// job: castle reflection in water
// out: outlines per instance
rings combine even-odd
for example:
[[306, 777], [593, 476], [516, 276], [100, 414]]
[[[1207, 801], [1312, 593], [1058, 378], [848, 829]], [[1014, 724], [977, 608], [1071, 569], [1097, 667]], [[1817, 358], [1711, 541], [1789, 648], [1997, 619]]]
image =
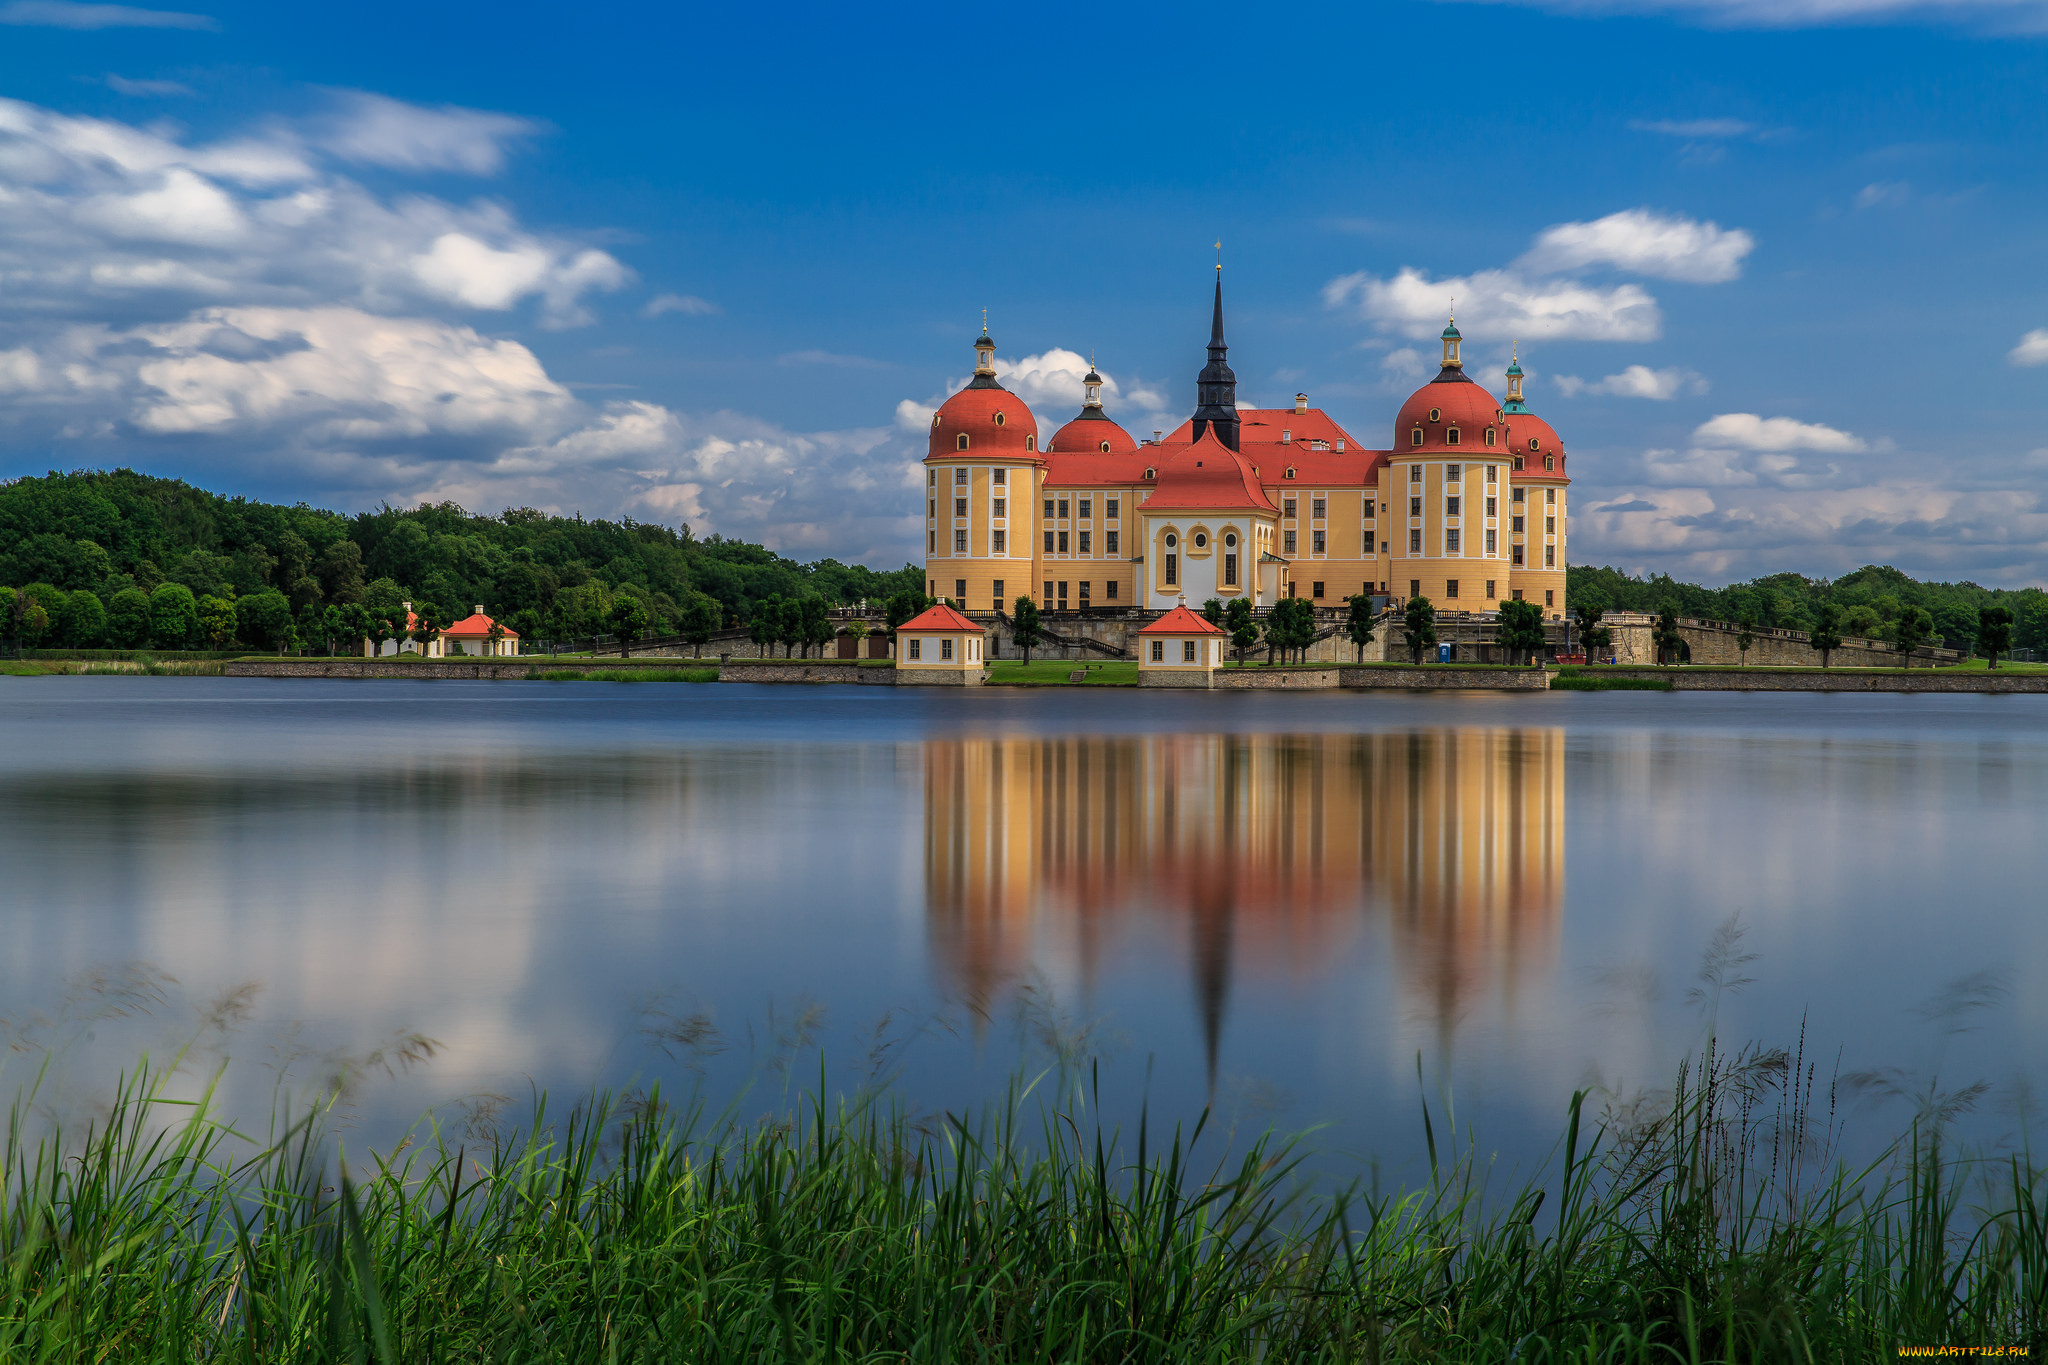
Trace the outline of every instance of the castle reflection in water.
[[1458, 729], [1336, 735], [1184, 735], [938, 740], [925, 746], [926, 889], [934, 953], [957, 990], [979, 1010], [993, 1009], [1008, 988], [1032, 973], [1071, 979], [1088, 995], [1107, 958], [1119, 952], [1185, 953], [1212, 1079], [1235, 975], [1313, 974], [1346, 959], [1362, 937], [1383, 940], [1409, 1016], [1448, 1037], [1464, 1014], [1483, 1003], [1512, 1008], [1517, 989], [1533, 974], [1549, 975], [1557, 949], [1564, 869], [1563, 732], [1556, 729]]

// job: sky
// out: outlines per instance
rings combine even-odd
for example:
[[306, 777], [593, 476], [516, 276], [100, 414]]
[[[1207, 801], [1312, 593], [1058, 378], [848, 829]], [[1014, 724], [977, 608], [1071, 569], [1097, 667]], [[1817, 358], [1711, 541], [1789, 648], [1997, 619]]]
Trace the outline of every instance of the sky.
[[1271, 7], [1124, 4], [1034, 13], [955, 6], [186, 3], [192, 8], [0, 0], [0, 477], [121, 464], [229, 493], [349, 510], [430, 500], [653, 520], [888, 569], [918, 557], [924, 433], [932, 406], [968, 378], [985, 308], [1002, 375], [1051, 430], [1074, 412], [1090, 354], [1107, 377], [1111, 413], [1142, 437], [1192, 411], [1219, 240], [1240, 399], [1277, 407], [1302, 390], [1369, 447], [1387, 447], [1400, 400], [1424, 379], [1452, 296], [1471, 374], [1493, 385], [1518, 345], [1531, 407], [1557, 429], [1572, 460], [1572, 560], [1719, 583], [1787, 570], [1827, 577], [1869, 562], [2000, 586], [2048, 583], [2048, 285], [2039, 244], [2048, 212], [2048, 0], [1436, 0]]

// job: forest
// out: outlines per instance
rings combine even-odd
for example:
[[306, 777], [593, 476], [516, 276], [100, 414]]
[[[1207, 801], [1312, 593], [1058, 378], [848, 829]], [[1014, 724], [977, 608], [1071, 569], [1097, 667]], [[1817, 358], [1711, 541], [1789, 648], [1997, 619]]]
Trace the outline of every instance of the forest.
[[1611, 567], [1571, 566], [1567, 572], [1567, 602], [1574, 608], [1653, 612], [1672, 606], [1678, 615], [1805, 631], [1814, 627], [1816, 610], [1828, 604], [1835, 609], [1835, 629], [1843, 636], [1891, 640], [1898, 620], [1916, 607], [1932, 617], [1933, 631], [1947, 647], [1969, 651], [1975, 644], [1981, 608], [2000, 607], [2012, 612], [2012, 646], [2019, 649], [2048, 649], [2048, 593], [2039, 588], [1995, 589], [1968, 582], [1921, 582], [1892, 567], [1868, 565], [1833, 580], [1784, 572], [1716, 589], [1684, 583], [1667, 576], [1634, 577]]
[[384, 621], [407, 599], [445, 624], [467, 617], [477, 605], [525, 639], [572, 639], [610, 633], [622, 619], [647, 636], [747, 625], [766, 603], [885, 601], [925, 586], [917, 566], [886, 572], [826, 559], [805, 565], [758, 545], [651, 523], [561, 517], [523, 507], [483, 516], [449, 503], [344, 514], [299, 504], [285, 507], [206, 491], [183, 482], [118, 469], [49, 474], [0, 483], [0, 638], [30, 646], [72, 648], [323, 647], [365, 616]]

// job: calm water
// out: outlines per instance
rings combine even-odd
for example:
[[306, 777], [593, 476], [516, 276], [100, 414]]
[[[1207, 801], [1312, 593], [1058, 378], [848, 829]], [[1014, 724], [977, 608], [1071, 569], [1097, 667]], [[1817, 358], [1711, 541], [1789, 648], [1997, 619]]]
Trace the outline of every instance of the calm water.
[[[853, 1081], [881, 1029], [910, 1098], [934, 1106], [983, 1096], [1051, 1032], [1106, 1051], [1118, 1094], [1189, 1112], [1207, 1099], [1292, 1129], [1328, 1121], [1331, 1145], [1405, 1164], [1417, 1148], [1417, 1070], [1503, 1151], [1546, 1146], [1574, 1087], [1658, 1085], [1713, 1021], [1724, 1039], [1808, 1040], [1824, 1064], [1996, 1083], [1984, 1122], [2015, 1126], [2002, 1102], [2048, 1058], [2047, 840], [2048, 698], [1681, 695], [1200, 695], [660, 685], [83, 678], [0, 680], [0, 1013], [15, 1044], [58, 1049], [67, 1103], [84, 1104], [136, 1050], [197, 1038], [205, 1055], [232, 1051], [230, 1102], [259, 1107], [275, 1074], [305, 1078], [414, 1032], [435, 1040], [433, 1060], [391, 1077], [373, 1067], [352, 1111], [364, 1126], [392, 1125], [437, 1102], [702, 1075], [722, 1087], [771, 1068], [794, 1034], [814, 1038], [832, 1077]], [[1718, 992], [1699, 980], [1703, 952], [1733, 916], [1744, 956]]]

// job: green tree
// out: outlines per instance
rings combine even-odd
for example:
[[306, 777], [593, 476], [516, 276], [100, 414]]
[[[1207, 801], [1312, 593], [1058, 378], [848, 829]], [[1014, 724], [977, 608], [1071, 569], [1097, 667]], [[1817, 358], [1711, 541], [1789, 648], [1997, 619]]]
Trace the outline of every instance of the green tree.
[[1546, 645], [1542, 609], [1532, 602], [1521, 600], [1508, 600], [1500, 603], [1494, 642], [1507, 653], [1510, 663], [1519, 657], [1530, 662]]
[[1925, 644], [1934, 631], [1933, 617], [1924, 607], [1905, 607], [1892, 627], [1895, 648], [1903, 658], [1905, 667], [1911, 668], [1911, 654]]
[[1203, 603], [1201, 615], [1210, 623], [1220, 628], [1223, 624], [1225, 613], [1225, 605], [1219, 599], [1212, 597]]
[[365, 640], [374, 640], [374, 649], [380, 651], [385, 631], [360, 602], [350, 602], [335, 608], [339, 615], [339, 639], [348, 645], [352, 654], [360, 654]]
[[692, 645], [698, 657], [702, 657], [702, 647], [723, 624], [721, 607], [716, 600], [699, 591], [691, 594], [682, 614], [681, 632], [686, 642]]
[[1361, 594], [1352, 596], [1347, 600], [1348, 611], [1346, 625], [1346, 636], [1356, 649], [1356, 662], [1362, 664], [1364, 648], [1374, 641], [1374, 616], [1371, 597]]
[[151, 643], [158, 649], [183, 649], [196, 636], [198, 625], [197, 603], [191, 591], [180, 583], [161, 584], [150, 597]]
[[332, 637], [328, 613], [331, 609], [325, 609], [314, 603], [307, 603], [299, 608], [296, 615], [295, 636], [302, 647], [328, 654]]
[[506, 630], [501, 620], [493, 616], [486, 631], [489, 655], [496, 656], [500, 653], [502, 641], [506, 638]]
[[1756, 624], [1752, 617], [1744, 616], [1738, 623], [1738, 631], [1736, 642], [1738, 647], [1740, 662], [1746, 666], [1746, 653], [1754, 645]]
[[1595, 660], [1607, 654], [1612, 642], [1612, 629], [1602, 624], [1606, 610], [1596, 595], [1574, 606], [1573, 610], [1578, 619], [1580, 646], [1589, 660]]
[[610, 631], [619, 641], [622, 658], [629, 657], [631, 646], [648, 626], [649, 614], [646, 604], [634, 593], [621, 591], [614, 598], [606, 619]]
[[867, 623], [855, 617], [844, 627], [844, 631], [853, 642], [853, 651], [856, 658], [860, 657], [861, 643], [866, 636], [871, 633]]
[[231, 609], [245, 643], [269, 646], [282, 655], [295, 633], [290, 601], [276, 588], [238, 598]]
[[1259, 636], [1259, 628], [1255, 610], [1252, 604], [1247, 598], [1240, 596], [1232, 599], [1226, 609], [1224, 627], [1229, 632], [1230, 642], [1237, 655], [1238, 667], [1243, 668], [1245, 651], [1257, 643]]
[[1884, 618], [1872, 607], [1862, 604], [1856, 604], [1848, 607], [1842, 614], [1839, 627], [1840, 632], [1854, 638], [1871, 639], [1881, 638], [1884, 627]]
[[1679, 629], [1676, 607], [1667, 602], [1659, 611], [1653, 634], [1659, 664], [1681, 663], [1689, 658], [1689, 648]]
[[[1028, 666], [1031, 650], [1042, 641], [1040, 613], [1037, 604], [1026, 594], [1015, 599], [1012, 616], [1013, 639], [1023, 653], [1023, 661]], [[890, 624], [892, 629], [900, 623], [892, 619]], [[892, 602], [891, 615], [893, 619], [894, 606]]]
[[1306, 663], [1306, 650], [1315, 643], [1317, 632], [1315, 610], [1312, 602], [1304, 597], [1290, 600], [1297, 604], [1292, 611], [1289, 625], [1288, 640], [1298, 661]]
[[1823, 601], [1815, 606], [1812, 613], [1812, 624], [1807, 632], [1810, 646], [1821, 654], [1821, 665], [1824, 670], [1829, 667], [1831, 653], [1842, 645], [1842, 637], [1837, 622], [1837, 608], [1832, 601]]
[[150, 633], [150, 599], [147, 593], [132, 587], [117, 592], [109, 604], [107, 635], [116, 648], [131, 649], [140, 648], [148, 645]]
[[1989, 668], [1996, 669], [1999, 654], [2011, 648], [2014, 613], [2005, 607], [1988, 606], [1980, 609], [1978, 616], [1977, 643], [1985, 651]]
[[420, 654], [423, 659], [428, 655], [433, 641], [437, 638], [442, 628], [439, 612], [432, 604], [423, 602], [416, 605], [410, 636], [420, 647]]
[[782, 603], [779, 596], [769, 598], [755, 605], [748, 623], [748, 634], [750, 641], [758, 647], [762, 657], [770, 657], [780, 629]]
[[16, 618], [16, 610], [21, 601], [20, 596], [13, 587], [0, 585], [0, 639], [15, 640], [19, 638], [19, 628]]
[[819, 648], [819, 657], [823, 657], [823, 647], [834, 638], [836, 631], [830, 619], [828, 605], [822, 596], [814, 592], [807, 592], [800, 600], [800, 625], [802, 640], [806, 652], [813, 647]]
[[[209, 595], [201, 598], [197, 604], [199, 636], [214, 650], [223, 650], [236, 635], [240, 621], [236, 603], [226, 599]], [[252, 635], [246, 637], [250, 643], [259, 643], [259, 637]]]
[[1418, 664], [1422, 661], [1423, 652], [1437, 644], [1434, 606], [1427, 597], [1417, 596], [1408, 599], [1403, 612], [1404, 645], [1411, 653], [1411, 662]]
[[19, 635], [25, 645], [32, 647], [52, 647], [61, 639], [69, 605], [69, 594], [47, 582], [35, 582], [21, 589], [17, 604]]
[[106, 629], [107, 616], [103, 605], [96, 594], [85, 588], [70, 593], [64, 625], [64, 631], [67, 643], [74, 648], [95, 648], [103, 643]]
[[792, 657], [796, 649], [804, 641], [803, 618], [803, 604], [796, 595], [780, 599], [776, 622], [775, 642], [782, 645], [785, 650], [785, 658]]

